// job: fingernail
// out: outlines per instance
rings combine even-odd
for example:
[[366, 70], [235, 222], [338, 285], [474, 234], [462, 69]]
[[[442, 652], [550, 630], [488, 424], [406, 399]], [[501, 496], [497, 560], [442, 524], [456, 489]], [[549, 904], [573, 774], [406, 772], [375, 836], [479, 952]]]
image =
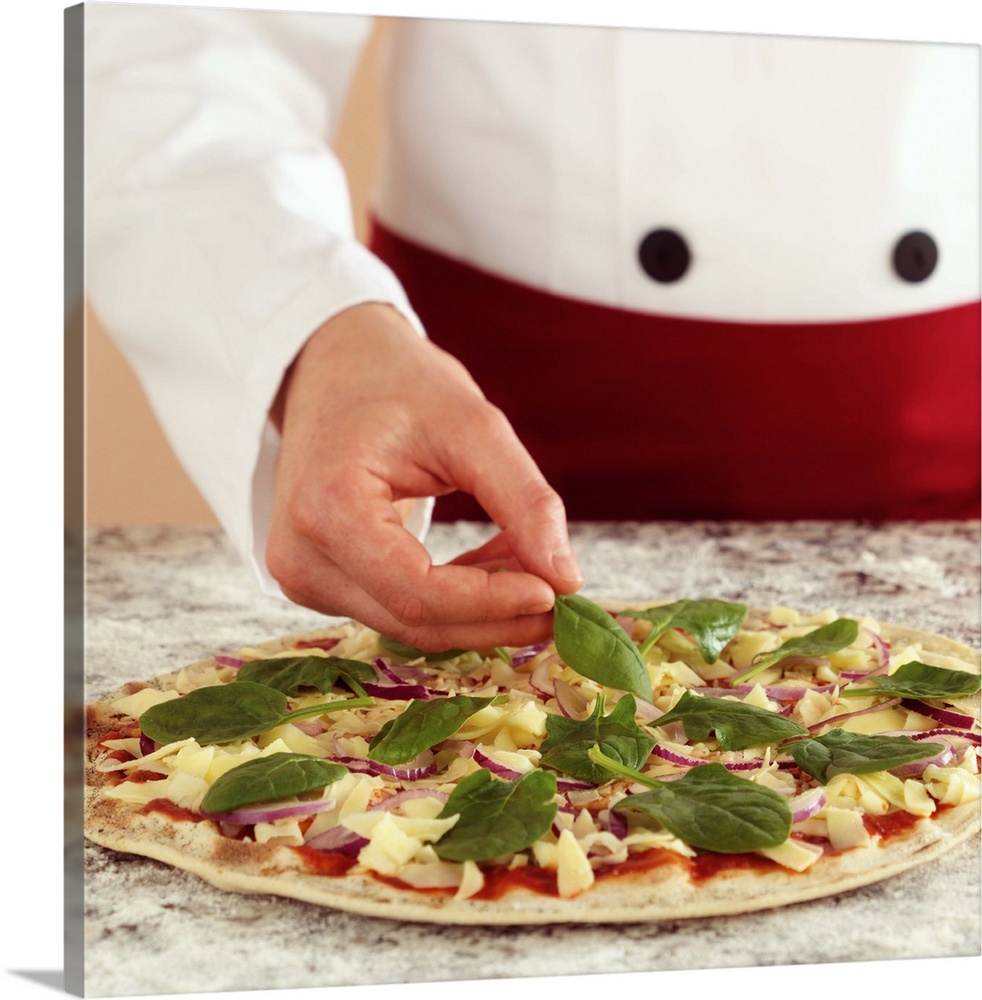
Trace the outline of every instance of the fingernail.
[[535, 615], [548, 613], [552, 610], [554, 601], [548, 600], [542, 600], [528, 605], [524, 608], [522, 613], [526, 615]]
[[582, 572], [573, 550], [569, 544], [565, 544], [554, 552], [552, 559], [552, 565], [555, 572], [561, 580], [571, 583], [580, 584], [583, 579]]

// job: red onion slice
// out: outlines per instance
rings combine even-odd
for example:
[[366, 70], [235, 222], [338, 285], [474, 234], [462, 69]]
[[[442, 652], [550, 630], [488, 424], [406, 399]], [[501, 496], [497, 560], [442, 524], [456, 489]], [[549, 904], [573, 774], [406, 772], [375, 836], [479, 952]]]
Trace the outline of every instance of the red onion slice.
[[385, 683], [381, 684], [367, 681], [360, 683], [367, 695], [383, 700], [422, 700], [427, 701], [436, 696], [444, 696], [447, 692], [433, 691], [417, 684], [397, 683]]
[[361, 849], [369, 843], [368, 839], [340, 825], [332, 828], [306, 842], [304, 846], [325, 852], [352, 855], [359, 853]]
[[585, 696], [579, 691], [558, 677], [554, 683], [555, 700], [563, 715], [569, 718], [580, 720], [585, 718], [588, 706], [588, 702]]
[[201, 810], [201, 815], [206, 818], [234, 824], [247, 825], [263, 822], [272, 822], [282, 819], [313, 815], [333, 807], [335, 803], [333, 799], [327, 799], [280, 806], [268, 803], [252, 805], [236, 810], [220, 813], [212, 813]]
[[901, 703], [901, 699], [898, 697], [879, 704], [875, 704], [867, 708], [839, 715], [816, 723], [809, 727], [809, 732], [812, 733], [825, 726], [836, 726], [844, 720], [862, 715], [895, 707]]
[[763, 759], [759, 759], [747, 761], [713, 761], [684, 754], [657, 743], [652, 752], [655, 755], [671, 763], [687, 767], [691, 767], [714, 762], [719, 762], [730, 771], [757, 770], [763, 763]]
[[393, 811], [409, 800], [421, 798], [433, 798], [445, 803], [449, 797], [448, 793], [434, 789], [412, 788], [414, 789], [405, 789], [378, 801], [370, 806], [368, 811], [380, 810], [385, 811]]
[[516, 649], [511, 655], [510, 659], [512, 668], [520, 666], [528, 662], [545, 650], [551, 643], [551, 641], [545, 641]]
[[804, 792], [792, 798], [789, 804], [792, 812], [792, 823], [798, 823], [815, 815], [827, 804], [827, 798], [824, 788], [818, 787]]
[[293, 648], [297, 649], [314, 648], [321, 649], [326, 651], [332, 649], [340, 642], [340, 638], [328, 637], [303, 640], [294, 643]]
[[217, 655], [213, 657], [215, 663], [220, 666], [235, 668], [239, 667], [246, 661], [240, 658], [224, 655]]
[[387, 776], [402, 781], [414, 781], [429, 777], [436, 773], [437, 769], [435, 762], [431, 761], [426, 764], [410, 764], [404, 767], [395, 767], [383, 764], [370, 759], [345, 755], [340, 755], [326, 758], [334, 762], [344, 764], [349, 770], [361, 773], [367, 773], [374, 776]]
[[520, 777], [524, 773], [511, 768], [485, 753], [481, 746], [476, 746], [472, 757], [476, 762], [497, 776], [509, 780], [514, 780]]
[[970, 729], [974, 723], [973, 717], [947, 709], [934, 707], [922, 701], [913, 699], [903, 699], [902, 703], [903, 707], [934, 719], [939, 722], [952, 727]]
[[533, 670], [529, 677], [529, 683], [531, 687], [546, 698], [555, 696], [554, 683], [549, 676], [550, 669], [556, 663], [560, 661], [558, 654], [552, 654], [539, 662]]
[[909, 763], [890, 770], [890, 773], [899, 778], [907, 778], [919, 776], [931, 764], [941, 767], [951, 761], [954, 756], [954, 750], [950, 742], [942, 737], [938, 737], [935, 741], [942, 744], [944, 748], [935, 755], [931, 757]]

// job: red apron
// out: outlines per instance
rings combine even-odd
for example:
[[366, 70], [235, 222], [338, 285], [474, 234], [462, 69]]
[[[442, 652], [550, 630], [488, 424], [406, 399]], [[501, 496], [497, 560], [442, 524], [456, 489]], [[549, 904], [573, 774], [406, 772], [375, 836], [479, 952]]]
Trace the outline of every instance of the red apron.
[[[742, 323], [659, 316], [602, 306], [546, 293], [481, 271], [407, 241], [376, 223], [371, 248], [397, 273], [432, 340], [457, 357], [507, 417], [545, 475], [564, 500], [571, 520], [750, 519], [918, 519], [979, 518], [980, 508], [980, 303], [898, 318], [829, 323]], [[480, 518], [485, 515], [471, 498], [458, 493], [436, 503], [437, 519]]]

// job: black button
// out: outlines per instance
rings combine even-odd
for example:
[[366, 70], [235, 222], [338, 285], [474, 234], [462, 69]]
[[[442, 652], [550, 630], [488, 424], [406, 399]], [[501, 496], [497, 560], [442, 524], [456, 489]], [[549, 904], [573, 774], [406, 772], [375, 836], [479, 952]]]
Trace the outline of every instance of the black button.
[[925, 232], [913, 231], [902, 236], [896, 244], [893, 253], [893, 265], [896, 272], [903, 280], [914, 283], [925, 280], [935, 269], [938, 258], [938, 248], [932, 237]]
[[674, 230], [663, 228], [651, 231], [641, 241], [638, 251], [638, 256], [641, 266], [647, 275], [656, 281], [664, 283], [674, 282], [682, 277], [688, 268], [690, 260], [690, 253], [684, 239]]

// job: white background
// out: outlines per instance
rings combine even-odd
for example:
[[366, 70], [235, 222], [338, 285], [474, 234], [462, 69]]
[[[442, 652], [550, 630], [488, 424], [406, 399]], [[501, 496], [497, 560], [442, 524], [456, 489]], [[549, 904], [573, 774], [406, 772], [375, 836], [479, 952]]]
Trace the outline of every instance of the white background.
[[[7, 581], [0, 624], [4, 638], [2, 720], [0, 891], [5, 928], [0, 934], [2, 995], [10, 1000], [56, 995], [51, 973], [62, 968], [62, 783], [61, 779], [62, 599], [62, 65], [63, 1], [21, 0], [7, 9], [0, 37], [3, 111], [0, 128], [3, 324], [0, 333], [8, 346], [0, 373], [4, 469], [0, 485], [2, 499], [0, 579]], [[243, 1], [208, 5], [442, 16], [580, 23], [979, 43], [982, 30], [968, 0], [935, 0], [906, 4], [876, 0], [825, 0], [820, 4], [800, 4], [783, 0], [688, 0], [683, 4], [522, 0], [469, 0], [465, 3], [298, 0], [292, 3]], [[545, 990], [564, 997], [638, 994], [665, 997], [751, 993], [755, 999], [815, 994], [825, 983], [846, 998], [881, 989], [906, 996], [928, 992], [955, 995], [981, 980], [982, 962], [975, 959], [770, 969], [753, 968], [753, 941], [747, 941], [748, 969], [597, 976], [467, 985], [466, 997], [487, 998], [497, 989]], [[334, 988], [338, 1000], [393, 997], [457, 998], [466, 992], [456, 982], [429, 986]], [[242, 1000], [315, 996], [320, 990], [208, 994]]]

